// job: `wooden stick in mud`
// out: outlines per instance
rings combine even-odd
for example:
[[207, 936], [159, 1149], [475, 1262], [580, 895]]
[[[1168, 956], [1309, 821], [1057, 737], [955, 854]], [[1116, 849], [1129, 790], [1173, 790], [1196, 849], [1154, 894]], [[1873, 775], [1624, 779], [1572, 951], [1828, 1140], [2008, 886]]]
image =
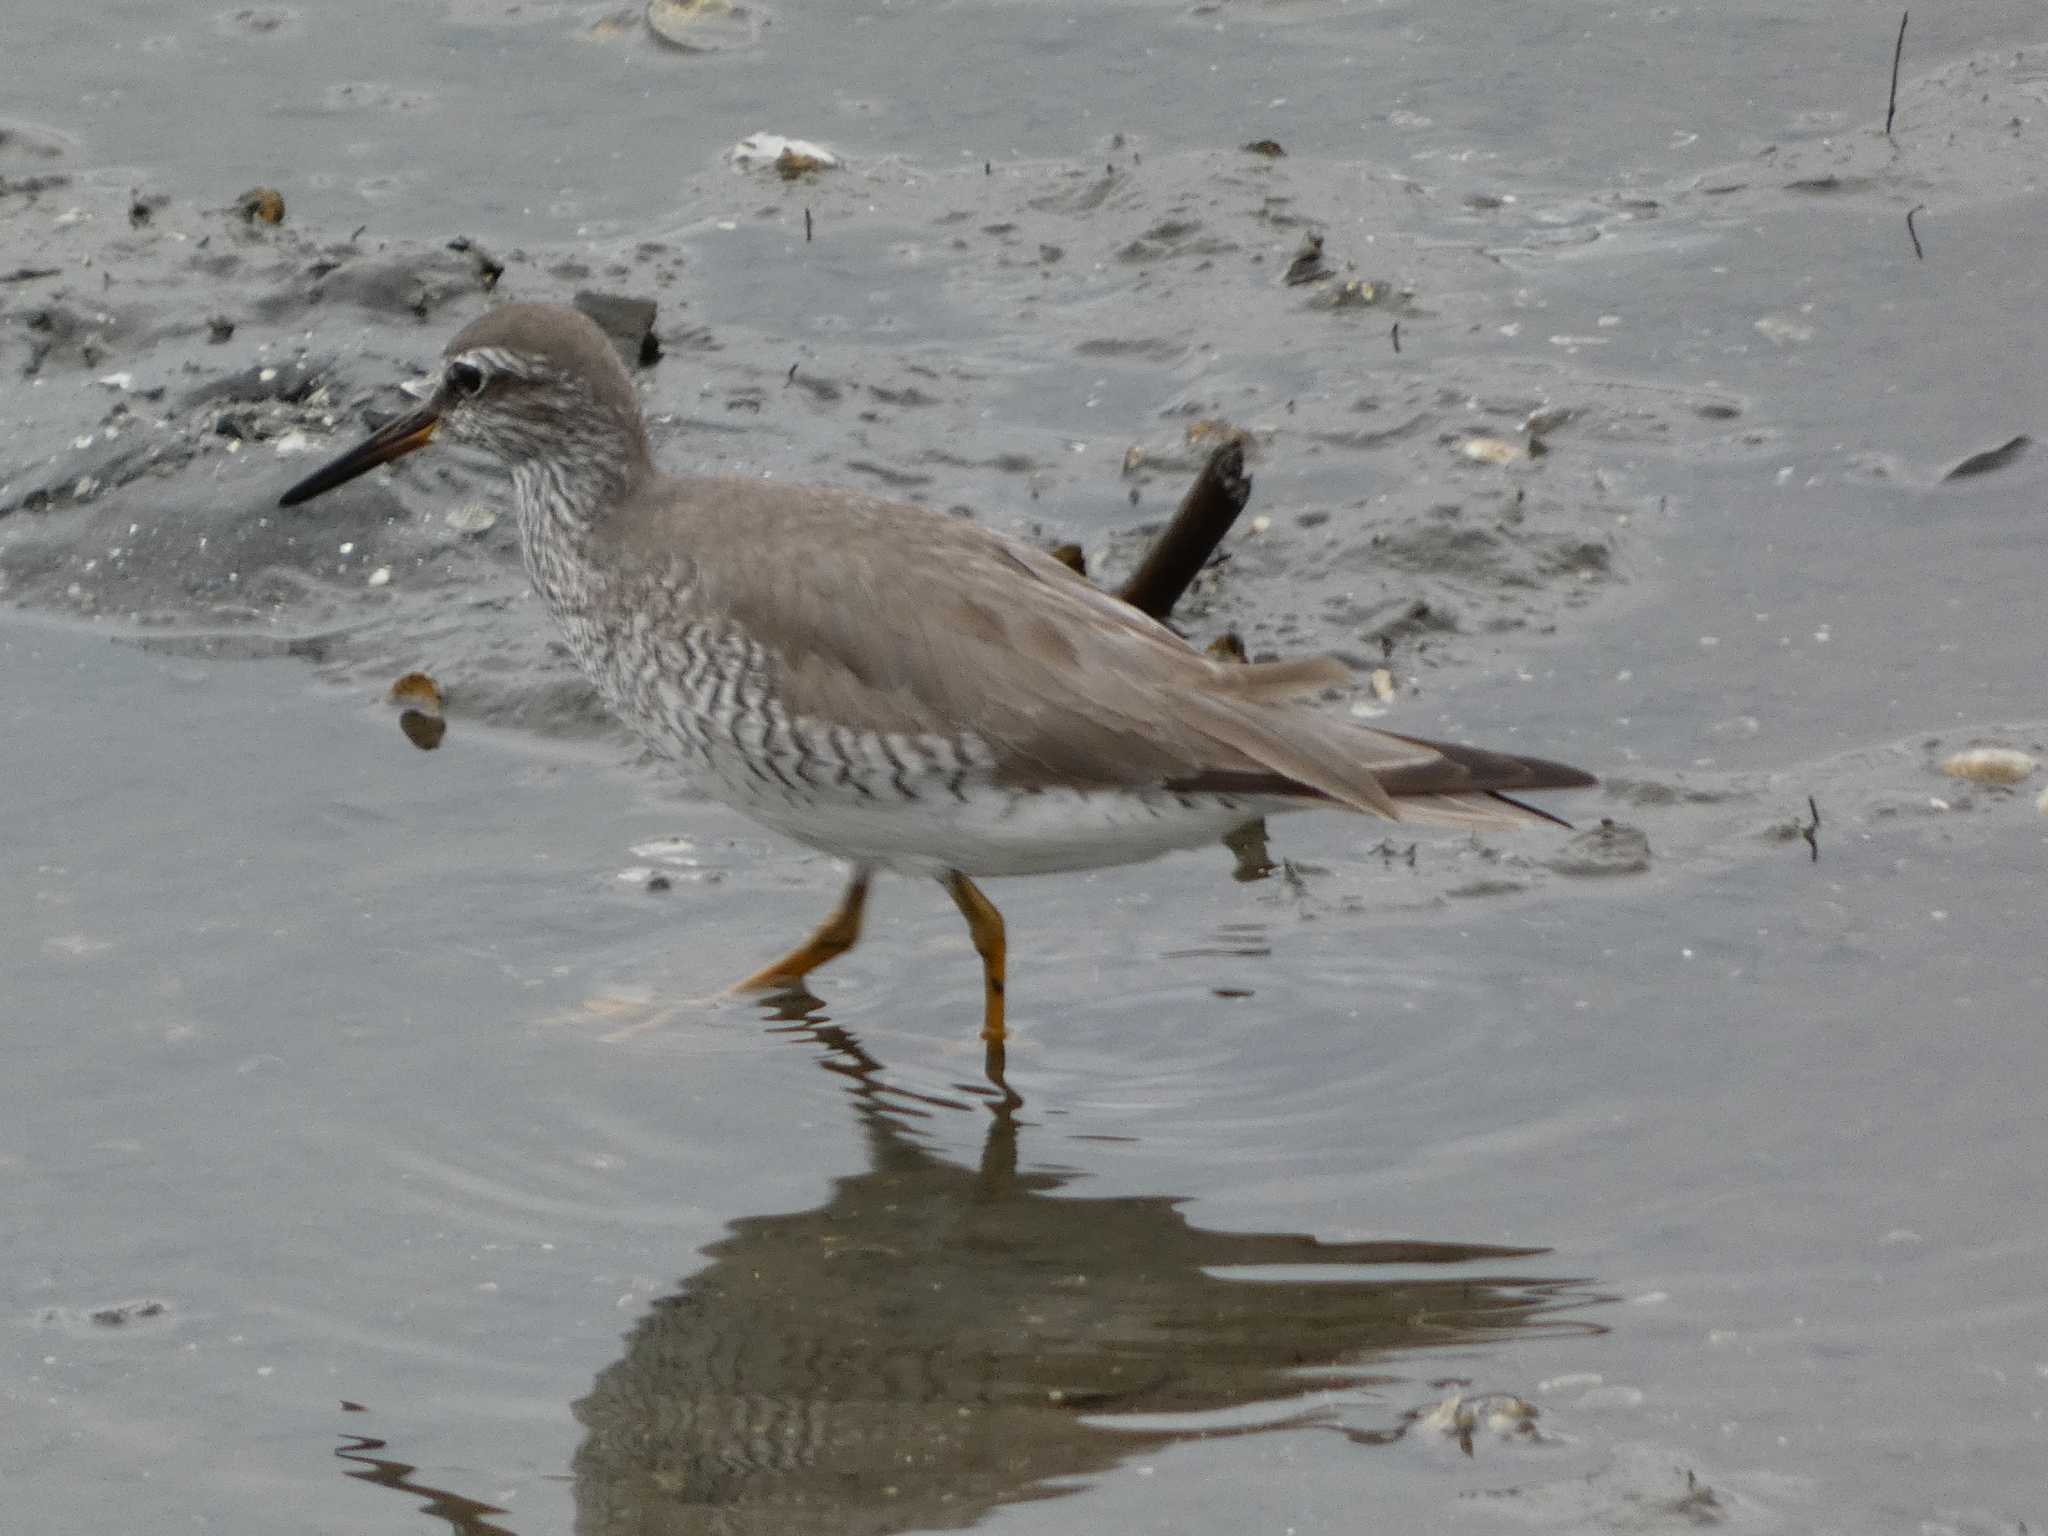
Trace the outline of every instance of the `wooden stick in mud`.
[[1170, 523], [1157, 537], [1136, 570], [1117, 594], [1122, 600], [1163, 622], [1214, 552], [1248, 502], [1253, 482], [1245, 472], [1242, 445], [1231, 441], [1213, 450]]
[[[1163, 623], [1247, 504], [1253, 483], [1245, 472], [1242, 443], [1232, 440], [1212, 451], [1167, 527], [1162, 531], [1117, 596]], [[1235, 878], [1242, 881], [1261, 880], [1278, 867], [1268, 853], [1265, 820], [1253, 818], [1221, 839], [1236, 861]], [[1237, 646], [1236, 659], [1244, 660], [1241, 642]]]
[[1891, 137], [1896, 108], [1896, 100], [1900, 67], [1909, 11], [1903, 11], [1895, 45], [1885, 128], [1886, 137]]

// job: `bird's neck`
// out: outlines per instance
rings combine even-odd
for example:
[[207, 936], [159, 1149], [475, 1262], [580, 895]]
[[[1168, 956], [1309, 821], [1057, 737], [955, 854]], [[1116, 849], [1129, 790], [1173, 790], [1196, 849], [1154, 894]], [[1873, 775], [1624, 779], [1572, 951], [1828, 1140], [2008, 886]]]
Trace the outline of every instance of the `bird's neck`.
[[638, 424], [606, 423], [607, 430], [566, 435], [543, 450], [510, 459], [522, 527], [528, 531], [551, 530], [556, 537], [596, 527], [626, 499], [637, 480], [649, 473], [649, 448]]
[[590, 596], [593, 579], [599, 572], [597, 546], [608, 520], [631, 493], [634, 475], [645, 471], [645, 445], [636, 445], [638, 452], [596, 453], [519, 461], [512, 470], [521, 543], [529, 573], [542, 595], [558, 610], [571, 609]]

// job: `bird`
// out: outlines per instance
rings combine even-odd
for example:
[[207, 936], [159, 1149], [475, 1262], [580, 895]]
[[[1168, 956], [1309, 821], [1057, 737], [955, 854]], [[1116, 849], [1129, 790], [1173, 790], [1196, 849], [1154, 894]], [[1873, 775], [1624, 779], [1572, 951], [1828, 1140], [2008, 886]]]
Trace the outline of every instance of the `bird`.
[[881, 872], [936, 878], [962, 913], [983, 970], [982, 1040], [998, 1051], [1006, 1037], [1007, 928], [978, 879], [1117, 866], [1204, 844], [1264, 815], [1322, 806], [1390, 820], [1477, 830], [1563, 822], [1513, 794], [1594, 785], [1593, 775], [1554, 761], [1383, 732], [1316, 706], [1316, 697], [1351, 680], [1350, 667], [1328, 655], [1239, 663], [1214, 658], [1040, 549], [971, 520], [846, 488], [728, 475], [670, 476], [655, 465], [635, 385], [608, 336], [578, 309], [508, 302], [486, 311], [449, 342], [424, 400], [282, 494], [291, 508], [441, 438], [483, 449], [510, 469], [524, 567], [579, 664], [615, 715], [711, 794], [767, 828], [847, 863], [852, 875], [836, 908], [802, 944], [737, 984], [736, 992], [788, 991], [857, 943], [871, 881]]

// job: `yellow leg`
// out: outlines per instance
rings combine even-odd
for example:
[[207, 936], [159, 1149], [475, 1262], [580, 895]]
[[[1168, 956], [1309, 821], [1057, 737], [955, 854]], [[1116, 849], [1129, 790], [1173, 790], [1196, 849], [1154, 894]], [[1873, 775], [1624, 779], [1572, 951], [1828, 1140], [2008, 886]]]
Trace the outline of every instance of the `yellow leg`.
[[942, 881], [967, 922], [972, 940], [983, 962], [985, 985], [985, 1013], [982, 1039], [995, 1044], [1006, 1039], [1005, 1010], [1006, 940], [1003, 918], [997, 908], [966, 875], [953, 870]]
[[802, 980], [811, 971], [852, 949], [859, 937], [862, 914], [873, 870], [866, 866], [857, 866], [840, 904], [803, 944], [776, 962], [735, 985], [734, 992], [763, 991], [786, 987]]
[[1006, 1081], [1006, 1043], [1002, 1038], [985, 1040], [984, 1073], [986, 1079], [999, 1095], [998, 1101], [992, 1108], [1000, 1115], [1007, 1115], [1022, 1105], [1023, 1099]]

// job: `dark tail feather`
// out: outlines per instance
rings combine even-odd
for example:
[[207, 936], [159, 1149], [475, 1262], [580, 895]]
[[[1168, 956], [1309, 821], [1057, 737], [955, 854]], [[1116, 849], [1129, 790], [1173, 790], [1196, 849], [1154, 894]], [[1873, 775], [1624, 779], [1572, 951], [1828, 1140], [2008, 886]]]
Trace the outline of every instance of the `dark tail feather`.
[[[1571, 831], [1574, 823], [1541, 808], [1527, 804], [1499, 791], [1488, 791], [1489, 797], [1530, 816]], [[1582, 782], [1569, 787], [1586, 787]], [[1589, 777], [1586, 782], [1592, 782]]]

